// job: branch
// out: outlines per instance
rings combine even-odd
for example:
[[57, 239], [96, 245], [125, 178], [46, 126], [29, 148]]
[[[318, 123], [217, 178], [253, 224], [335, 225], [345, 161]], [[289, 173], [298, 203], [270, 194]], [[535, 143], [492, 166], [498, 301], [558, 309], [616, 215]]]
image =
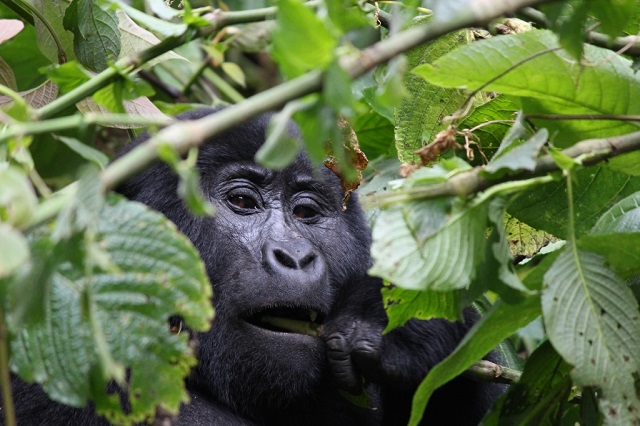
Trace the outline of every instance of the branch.
[[13, 138], [20, 137], [28, 134], [33, 135], [56, 132], [64, 130], [73, 129], [89, 125], [102, 125], [107, 126], [116, 125], [133, 126], [137, 127], [152, 126], [166, 127], [175, 121], [174, 119], [161, 115], [147, 117], [143, 116], [135, 116], [126, 114], [94, 113], [87, 113], [83, 115], [79, 114], [42, 121], [27, 122], [11, 121], [0, 135], [0, 144]]
[[[455, 195], [464, 197], [472, 195], [507, 181], [519, 181], [545, 175], [552, 172], [561, 171], [550, 154], [539, 158], [533, 171], [523, 171], [497, 179], [488, 179], [481, 176], [482, 167], [476, 167], [471, 170], [454, 175], [445, 182], [438, 184], [407, 189], [383, 194], [361, 197], [362, 201], [366, 204], [378, 207], [385, 206], [400, 202], [413, 201], [420, 199], [433, 198]], [[640, 150], [640, 131], [624, 135], [606, 138], [584, 140], [562, 151], [566, 155], [574, 159], [580, 159], [583, 166], [591, 166], [608, 159], [627, 153]]]
[[[636, 36], [631, 36], [612, 38], [607, 35], [593, 31], [589, 31], [585, 37], [585, 41], [590, 44], [612, 50], [617, 52], [622, 51], [629, 56], [640, 57], [640, 37]], [[550, 23], [545, 15], [541, 12], [532, 8], [523, 8], [517, 14], [542, 28], [550, 28]]]
[[462, 375], [475, 381], [484, 382], [511, 384], [518, 381], [522, 374], [520, 371], [496, 364], [492, 362], [484, 360], [480, 360], [466, 370]]

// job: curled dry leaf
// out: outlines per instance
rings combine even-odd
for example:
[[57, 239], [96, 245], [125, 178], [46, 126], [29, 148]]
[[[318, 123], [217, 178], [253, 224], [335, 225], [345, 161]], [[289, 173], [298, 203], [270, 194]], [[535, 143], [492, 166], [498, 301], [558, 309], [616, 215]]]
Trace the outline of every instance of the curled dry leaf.
[[348, 167], [356, 171], [356, 180], [351, 180], [347, 178], [344, 172], [345, 169], [339, 165], [336, 157], [330, 153], [324, 163], [324, 165], [340, 178], [341, 186], [344, 192], [342, 203], [343, 210], [346, 210], [346, 205], [352, 192], [359, 187], [362, 177], [362, 172], [368, 164], [368, 160], [365, 154], [360, 150], [357, 136], [345, 118], [339, 117], [338, 124], [341, 130], [342, 144], [346, 154], [346, 159], [349, 163]]
[[433, 141], [427, 145], [415, 151], [416, 154], [420, 156], [422, 165], [425, 166], [436, 160], [439, 155], [451, 149], [460, 148], [462, 147], [456, 142], [456, 136], [457, 132], [454, 126], [449, 126], [448, 128], [438, 133]]

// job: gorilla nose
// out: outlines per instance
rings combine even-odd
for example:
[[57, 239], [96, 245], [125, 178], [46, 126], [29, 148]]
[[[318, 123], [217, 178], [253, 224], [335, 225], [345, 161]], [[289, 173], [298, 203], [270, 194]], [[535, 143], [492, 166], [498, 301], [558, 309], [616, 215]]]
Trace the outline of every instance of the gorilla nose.
[[267, 266], [274, 272], [286, 275], [295, 275], [299, 274], [310, 275], [322, 274], [322, 261], [314, 246], [309, 241], [302, 239], [287, 241], [269, 241], [265, 243], [263, 254], [264, 254]]

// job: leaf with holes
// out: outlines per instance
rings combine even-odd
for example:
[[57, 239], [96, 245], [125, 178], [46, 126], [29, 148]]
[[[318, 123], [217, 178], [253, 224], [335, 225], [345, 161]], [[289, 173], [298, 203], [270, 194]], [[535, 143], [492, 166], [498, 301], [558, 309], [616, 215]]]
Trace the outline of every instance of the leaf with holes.
[[[61, 241], [51, 255], [55, 261], [48, 280], [39, 290], [44, 292], [44, 320], [12, 330], [11, 351], [12, 369], [27, 381], [38, 381], [53, 400], [80, 407], [87, 404], [87, 396], [96, 403], [97, 410], [111, 421], [122, 425], [145, 421], [154, 416], [157, 406], [175, 413], [188, 396], [184, 387], [184, 378], [196, 362], [186, 333], [179, 335], [170, 333], [167, 320], [170, 315], [180, 315], [190, 327], [196, 330], [207, 330], [212, 315], [211, 290], [202, 262], [193, 246], [166, 218], [140, 204], [113, 197], [101, 211], [94, 242], [110, 257], [110, 266], [107, 271], [91, 265], [85, 252], [86, 238], [72, 238]], [[125, 367], [128, 372], [128, 395], [132, 411], [122, 414], [118, 394], [107, 394], [107, 384], [112, 379], [119, 379], [117, 372], [123, 372]], [[42, 227], [32, 237], [32, 245], [51, 238]], [[9, 284], [16, 290], [27, 284], [16, 280]], [[28, 270], [23, 273], [17, 276], [29, 276]]]
[[637, 424], [640, 420], [640, 402], [635, 391], [634, 377], [640, 370], [640, 316], [637, 302], [628, 285], [607, 268], [605, 258], [594, 253], [578, 250], [571, 247], [562, 253], [545, 275], [541, 301], [545, 324], [549, 338], [556, 349], [568, 363], [575, 365], [571, 375], [576, 385], [601, 387], [603, 397], [600, 402], [600, 409], [609, 422], [619, 424]]

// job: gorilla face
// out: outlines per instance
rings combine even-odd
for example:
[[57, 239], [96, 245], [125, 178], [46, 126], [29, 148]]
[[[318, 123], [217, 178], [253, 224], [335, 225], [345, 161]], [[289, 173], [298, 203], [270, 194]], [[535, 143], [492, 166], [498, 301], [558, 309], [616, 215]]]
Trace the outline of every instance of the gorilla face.
[[265, 130], [269, 116], [264, 116], [214, 139], [201, 148], [198, 162], [203, 191], [217, 211], [213, 218], [194, 218], [175, 196], [177, 180], [163, 165], [155, 166], [133, 180], [122, 191], [127, 197], [143, 202], [164, 213], [194, 242], [204, 261], [213, 286], [216, 315], [211, 331], [200, 335], [199, 365], [191, 384], [238, 412], [253, 413], [290, 404], [315, 392], [328, 374], [324, 344], [319, 338], [287, 331], [272, 324], [279, 318], [321, 324], [332, 307], [337, 290], [366, 273], [369, 262], [370, 237], [367, 225], [353, 196], [344, 212], [342, 208], [343, 193], [337, 177], [324, 167], [314, 168], [305, 156], [300, 155], [292, 165], [281, 171], [268, 170], [254, 163], [254, 155], [265, 139]]

